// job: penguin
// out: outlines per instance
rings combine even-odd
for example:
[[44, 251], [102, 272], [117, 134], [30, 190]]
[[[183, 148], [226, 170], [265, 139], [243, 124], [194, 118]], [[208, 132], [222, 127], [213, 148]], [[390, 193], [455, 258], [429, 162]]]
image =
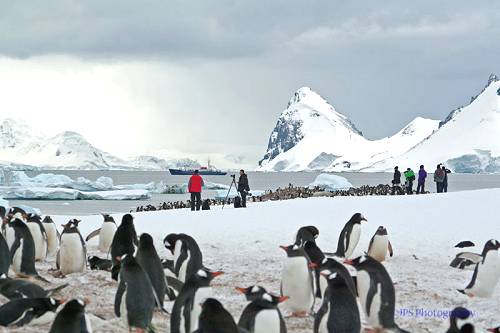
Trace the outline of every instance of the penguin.
[[386, 260], [387, 255], [388, 251], [391, 258], [393, 255], [393, 249], [388, 237], [387, 231], [385, 227], [379, 226], [376, 232], [372, 238], [371, 238], [367, 254], [376, 260], [380, 262]]
[[11, 264], [11, 259], [9, 247], [7, 243], [7, 242], [2, 234], [0, 234], [0, 275], [4, 275], [7, 276], [9, 272], [9, 268]]
[[60, 235], [55, 223], [50, 216], [46, 215], [42, 221], [43, 226], [45, 230], [47, 237], [47, 255], [48, 257], [52, 257], [56, 255], [57, 254], [57, 250], [59, 246], [59, 241]]
[[210, 286], [211, 281], [216, 277], [224, 273], [220, 271], [211, 271], [203, 267], [196, 272], [187, 280], [175, 301], [172, 310], [170, 322], [171, 333], [189, 333], [197, 330], [199, 323], [199, 316], [201, 312], [201, 303], [212, 295], [212, 290]]
[[326, 279], [322, 279], [318, 268], [321, 263], [325, 258], [324, 254], [314, 241], [306, 241], [303, 246], [306, 253], [308, 257], [310, 262], [308, 267], [313, 270], [314, 274], [315, 296], [321, 299], [324, 291], [328, 285]]
[[157, 303], [157, 299], [154, 292], [153, 286], [147, 274], [132, 255], [126, 254], [120, 259], [121, 263], [119, 285], [115, 297], [114, 310], [117, 317], [122, 317], [130, 331], [133, 328], [145, 330], [151, 329], [151, 324], [154, 308]]
[[483, 258], [480, 254], [475, 253], [471, 252], [461, 252], [457, 254], [455, 258], [451, 261], [450, 266], [456, 268], [463, 270], [474, 270], [477, 264], [481, 262]]
[[342, 276], [337, 272], [326, 269], [321, 271], [321, 275], [327, 279], [328, 283], [328, 287], [324, 296], [323, 302], [315, 317], [314, 324], [314, 333], [344, 332], [345, 333], [359, 333], [361, 330], [361, 322], [356, 297]]
[[60, 240], [60, 247], [57, 254], [56, 262], [57, 268], [63, 276], [69, 274], [83, 272], [86, 268], [86, 246], [77, 226], [81, 221], [74, 219], [63, 225], [63, 231]]
[[28, 216], [27, 225], [32, 235], [35, 245], [35, 261], [42, 261], [46, 259], [48, 247], [47, 236], [46, 231], [41, 221], [41, 216], [29, 214]]
[[117, 229], [113, 237], [110, 250], [113, 266], [120, 264], [117, 258], [121, 258], [124, 254], [134, 255], [136, 248], [138, 244], [137, 234], [134, 225], [133, 220], [133, 216], [130, 214], [126, 214], [122, 217], [122, 221], [120, 225]]
[[381, 263], [367, 255], [363, 255], [354, 259], [347, 259], [344, 263], [353, 266], [357, 271], [357, 287], [360, 303], [365, 314], [368, 324], [376, 330], [392, 330], [396, 332], [406, 332], [397, 326], [394, 320], [395, 312], [395, 292], [393, 283], [388, 273], [385, 268]]
[[[462, 307], [458, 307], [453, 309], [450, 315], [450, 326], [446, 333], [463, 333], [474, 332], [474, 328], [472, 319], [473, 317], [472, 313], [467, 309]], [[472, 331], [469, 330], [472, 326]]]
[[[336, 272], [339, 277], [343, 279], [345, 283], [354, 296], [357, 296], [357, 292], [356, 281], [355, 277], [351, 276], [349, 271], [343, 264], [332, 258], [324, 258], [319, 262], [312, 261], [309, 265], [309, 267], [314, 269], [320, 273], [323, 270], [328, 270], [332, 272]], [[320, 274], [319, 284], [318, 282], [320, 294], [317, 298], [325, 298], [325, 293], [328, 287], [328, 276], [322, 275]]]
[[14, 218], [9, 224], [9, 226], [14, 232], [14, 240], [10, 248], [11, 262], [11, 268], [19, 277], [33, 277], [42, 281], [49, 282], [39, 275], [35, 267], [35, 246], [33, 238], [29, 229], [25, 222], [24, 222], [18, 218]]
[[[199, 328], [194, 333], [239, 333], [239, 330], [232, 316], [223, 306], [219, 301], [213, 298], [207, 298], [203, 303], [201, 312], [199, 318]], [[267, 331], [270, 333], [272, 331]]]
[[55, 293], [67, 287], [69, 284], [64, 284], [57, 287], [45, 290], [38, 285], [26, 280], [20, 279], [9, 279], [4, 275], [0, 277], [0, 294], [7, 298], [11, 300], [21, 298], [44, 298], [51, 297]]
[[247, 299], [252, 301], [244, 308], [239, 320], [238, 326], [251, 332], [256, 333], [286, 333], [287, 331], [286, 325], [282, 315], [277, 305], [289, 299], [289, 296], [276, 296], [266, 292], [264, 288], [257, 286], [252, 287], [237, 289], [241, 292], [244, 292]]
[[85, 240], [87, 242], [92, 238], [98, 235], [99, 237], [99, 243], [98, 247], [99, 251], [104, 253], [108, 253], [112, 243], [114, 235], [117, 229], [116, 223], [113, 217], [107, 214], [102, 214], [104, 219], [102, 226], [98, 229], [89, 234]]
[[315, 241], [319, 235], [319, 230], [314, 226], [306, 226], [299, 229], [295, 238], [295, 245], [302, 246], [308, 241], [311, 242], [315, 242]]
[[15, 240], [15, 231], [13, 227], [10, 223], [10, 222], [15, 220], [17, 219], [22, 222], [26, 223], [27, 222], [26, 218], [26, 214], [22, 214], [21, 212], [15, 212], [14, 214], [14, 208], [11, 208], [3, 220], [2, 227], [2, 233], [4, 236], [10, 249]]
[[47, 319], [43, 318], [47, 315], [48, 319], [53, 317], [46, 312], [55, 312], [62, 302], [59, 300], [52, 298], [28, 298], [24, 299], [15, 299], [1, 306], [0, 307], [0, 326], [15, 326], [20, 327], [29, 324], [41, 324], [46, 323]]
[[77, 299], [73, 299], [66, 303], [62, 309], [58, 313], [51, 326], [49, 333], [83, 333], [81, 332], [91, 333], [92, 329], [90, 321], [88, 317], [85, 312], [85, 308], [88, 302]]
[[140, 236], [138, 250], [137, 248], [136, 259], [138, 263], [147, 274], [151, 282], [157, 298], [157, 308], [164, 309], [164, 303], [165, 295], [169, 296], [169, 301], [176, 297], [171, 290], [170, 293], [165, 275], [160, 259], [154, 246], [153, 238], [149, 234], [145, 233]]
[[280, 246], [287, 253], [287, 258], [282, 272], [281, 287], [281, 295], [290, 297], [290, 300], [284, 304], [286, 309], [292, 312], [292, 316], [307, 316], [308, 312], [311, 312], [315, 301], [315, 295], [313, 275], [309, 267], [309, 259], [304, 249], [296, 245], [292, 245], [288, 246]]
[[367, 221], [365, 217], [360, 213], [355, 213], [351, 218], [345, 225], [340, 234], [338, 242], [337, 250], [335, 254], [336, 256], [344, 258], [349, 258], [354, 251], [359, 241], [361, 233], [361, 221]]
[[112, 261], [108, 259], [103, 259], [96, 256], [93, 256], [88, 258], [89, 265], [91, 270], [101, 270], [108, 271], [110, 272], [112, 268]]
[[174, 257], [173, 267], [175, 268], [173, 272], [177, 278], [179, 280], [183, 283], [194, 273], [203, 268], [203, 258], [202, 253], [196, 241], [190, 235], [182, 234], [170, 234], [165, 237], [164, 242], [165, 247], [170, 250]]
[[491, 297], [500, 277], [500, 257], [498, 250], [500, 247], [500, 243], [496, 240], [492, 239], [487, 242], [484, 247], [481, 255], [483, 259], [476, 265], [472, 279], [465, 289], [458, 291], [470, 297]]

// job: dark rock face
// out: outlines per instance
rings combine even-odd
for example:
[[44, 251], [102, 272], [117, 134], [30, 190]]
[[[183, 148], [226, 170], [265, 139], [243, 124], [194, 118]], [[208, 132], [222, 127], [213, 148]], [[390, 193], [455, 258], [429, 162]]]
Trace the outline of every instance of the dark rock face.
[[262, 160], [259, 161], [259, 165], [262, 165], [262, 162], [271, 160], [281, 153], [285, 152], [294, 147], [303, 137], [303, 135], [301, 131], [302, 121], [289, 119], [282, 117], [280, 117], [270, 137], [268, 145], [267, 151]]

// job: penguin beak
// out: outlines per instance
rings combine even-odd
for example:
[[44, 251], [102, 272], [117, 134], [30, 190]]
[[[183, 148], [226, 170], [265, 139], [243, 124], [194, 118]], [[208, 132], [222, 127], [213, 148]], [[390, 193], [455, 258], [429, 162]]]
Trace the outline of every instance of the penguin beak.
[[288, 247], [286, 246], [280, 245], [282, 246], [279, 246], [282, 250], [287, 251]]
[[489, 332], [495, 333], [497, 331], [495, 330], [497, 329], [491, 328], [486, 330]]
[[216, 271], [211, 273], [212, 277], [213, 278], [214, 278], [223, 274], [225, 273], [221, 271]]
[[289, 299], [291, 297], [287, 296], [282, 296], [278, 298], [278, 303], [281, 303]]
[[318, 268], [318, 264], [314, 263], [312, 263], [312, 262], [308, 264], [308, 267], [312, 269], [314, 269]]
[[247, 292], [247, 288], [236, 287], [235, 290], [243, 294], [245, 294]]
[[348, 259], [346, 260], [342, 263], [349, 265], [353, 265], [353, 260], [352, 259]]
[[119, 256], [115, 257], [115, 259], [119, 262], [121, 262], [122, 258]]
[[83, 301], [85, 305], [91, 304], [89, 303], [91, 302], [89, 298], [85, 298]]

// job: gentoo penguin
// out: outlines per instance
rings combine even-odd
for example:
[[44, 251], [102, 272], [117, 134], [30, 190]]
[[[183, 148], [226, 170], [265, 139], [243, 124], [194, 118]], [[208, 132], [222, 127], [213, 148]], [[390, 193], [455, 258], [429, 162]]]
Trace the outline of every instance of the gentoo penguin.
[[170, 234], [165, 237], [164, 242], [165, 247], [170, 250], [174, 257], [173, 266], [174, 270], [173, 272], [180, 281], [184, 283], [189, 277], [203, 267], [203, 257], [200, 249], [196, 241], [190, 235], [182, 234]]
[[205, 268], [202, 268], [196, 272], [187, 280], [175, 301], [172, 309], [170, 325], [171, 329], [171, 333], [188, 333], [198, 330], [199, 316], [201, 312], [201, 303], [212, 295], [212, 290], [210, 286], [211, 281], [216, 277], [224, 273], [217, 270], [213, 272]]
[[154, 308], [157, 301], [153, 287], [147, 274], [132, 255], [126, 254], [120, 259], [121, 263], [119, 285], [115, 297], [114, 310], [117, 317], [122, 317], [130, 331], [134, 328], [139, 329], [146, 330], [151, 328], [151, 324]]
[[41, 221], [41, 216], [29, 214], [28, 216], [27, 225], [32, 235], [35, 245], [35, 261], [42, 261], [46, 259], [47, 253], [47, 235], [44, 227]]
[[[199, 333], [239, 333], [239, 330], [232, 316], [222, 305], [218, 300], [211, 298], [207, 298], [203, 303], [201, 312], [199, 316], [199, 328], [194, 332]], [[267, 331], [270, 333], [272, 331]]]
[[[43, 318], [47, 312], [55, 312], [62, 302], [53, 298], [29, 298], [25, 299], [15, 299], [5, 304], [0, 307], [0, 326], [15, 326], [20, 327], [30, 323], [35, 325], [37, 320], [39, 324], [48, 322]], [[53, 318], [49, 314], [48, 318]]]
[[85, 271], [86, 267], [86, 245], [79, 231], [78, 226], [80, 220], [74, 219], [63, 225], [63, 231], [60, 240], [60, 247], [57, 255], [56, 262], [57, 268], [62, 275], [81, 272]]
[[315, 242], [316, 239], [319, 235], [319, 230], [314, 226], [306, 226], [299, 229], [295, 238], [295, 245], [302, 246], [307, 242]]
[[312, 309], [314, 305], [315, 297], [314, 283], [312, 271], [309, 267], [309, 259], [304, 249], [296, 245], [292, 245], [288, 246], [280, 246], [286, 252], [287, 256], [282, 273], [281, 288], [281, 295], [290, 297], [290, 300], [284, 304], [285, 308], [291, 312], [293, 316], [306, 316]]
[[0, 275], [4, 275], [7, 276], [9, 271], [9, 268], [11, 264], [11, 259], [9, 247], [7, 243], [7, 242], [2, 234], [0, 234]]
[[136, 248], [138, 244], [137, 234], [134, 225], [133, 220], [133, 216], [130, 214], [125, 214], [120, 225], [117, 229], [113, 237], [110, 250], [111, 254], [111, 260], [113, 261], [113, 265], [117, 265], [119, 263], [117, 258], [121, 258], [124, 254], [134, 255]]
[[45, 216], [41, 223], [43, 224], [47, 237], [47, 256], [51, 257], [56, 255], [58, 247], [59, 247], [59, 241], [60, 235], [58, 231], [55, 223], [50, 216]]
[[356, 297], [351, 290], [342, 276], [336, 272], [327, 269], [320, 272], [328, 280], [328, 287], [324, 296], [322, 305], [315, 317], [314, 324], [314, 333], [327, 333], [332, 332], [355, 333], [359, 333], [361, 329], [361, 322]]
[[326, 279], [321, 278], [319, 268], [320, 263], [325, 259], [325, 255], [321, 250], [315, 243], [307, 240], [303, 246], [306, 253], [309, 259], [309, 268], [313, 269], [314, 274], [315, 296], [321, 299], [324, 291], [328, 284]]
[[87, 302], [77, 299], [73, 299], [65, 304], [63, 308], [58, 313], [50, 329], [49, 333], [92, 333], [92, 328], [89, 319], [85, 312], [85, 309]]
[[245, 294], [246, 298], [251, 301], [245, 308], [242, 313], [239, 320], [238, 325], [240, 327], [254, 333], [286, 333], [287, 331], [283, 317], [278, 307], [278, 304], [289, 299], [289, 296], [276, 296], [266, 292], [264, 288], [257, 286], [253, 286], [248, 288], [237, 288], [237, 290]]
[[[343, 264], [332, 258], [324, 258], [319, 262], [312, 261], [308, 266], [320, 272], [326, 270], [337, 273], [338, 276], [343, 279], [344, 282], [352, 293], [357, 297], [357, 290], [355, 280], [351, 275], [349, 271]], [[319, 282], [320, 292], [319, 298], [324, 298], [325, 293], [329, 284], [328, 281], [328, 276], [322, 275], [320, 273], [320, 278]]]
[[86, 241], [87, 242], [92, 238], [99, 235], [99, 243], [98, 247], [100, 252], [108, 253], [112, 243], [114, 235], [117, 229], [117, 227], [113, 217], [107, 214], [103, 214], [104, 220], [102, 226], [98, 229], [94, 231], [87, 236]]
[[7, 298], [11, 300], [21, 298], [44, 298], [49, 297], [68, 286], [68, 284], [64, 284], [60, 286], [50, 289], [45, 290], [38, 285], [26, 280], [20, 279], [10, 279], [5, 276], [0, 276], [0, 294]]
[[13, 229], [15, 237], [10, 249], [11, 259], [11, 268], [18, 276], [25, 277], [34, 277], [45, 282], [49, 282], [41, 277], [38, 273], [35, 267], [35, 245], [30, 231], [25, 222], [15, 217], [9, 224], [9, 227]]
[[367, 255], [363, 255], [354, 259], [345, 261], [346, 264], [351, 265], [357, 270], [357, 287], [360, 303], [365, 314], [368, 324], [376, 330], [392, 330], [396, 332], [406, 332], [398, 327], [394, 320], [395, 310], [395, 292], [392, 280], [385, 268], [381, 263]]
[[[473, 316], [471, 312], [467, 309], [462, 307], [458, 307], [451, 311], [450, 318], [450, 326], [446, 333], [459, 333], [474, 332], [473, 320]], [[471, 327], [472, 327], [472, 331], [466, 331]]]
[[472, 279], [465, 289], [458, 291], [471, 297], [491, 297], [500, 277], [500, 257], [498, 250], [500, 247], [500, 243], [496, 240], [492, 239], [487, 242], [484, 247], [481, 256], [483, 258], [481, 262], [476, 265]]
[[14, 213], [14, 208], [11, 208], [3, 220], [2, 227], [2, 233], [4, 236], [10, 249], [15, 240], [15, 231], [13, 227], [10, 223], [10, 222], [15, 220], [16, 219], [20, 220], [21, 222], [25, 223], [27, 222], [26, 215], [19, 212]]
[[391, 258], [393, 255], [393, 249], [388, 237], [387, 231], [385, 227], [379, 226], [376, 232], [372, 238], [371, 238], [367, 254], [378, 261], [383, 262], [386, 258], [388, 251]]
[[93, 256], [88, 258], [89, 265], [91, 270], [98, 270], [111, 271], [112, 267], [112, 261], [108, 259], [103, 259], [96, 256]]
[[136, 259], [138, 263], [146, 273], [150, 280], [158, 300], [157, 308], [163, 309], [165, 296], [166, 294], [170, 296], [173, 293], [168, 293], [168, 288], [164, 271], [160, 259], [154, 246], [153, 238], [149, 234], [145, 233], [140, 236], [138, 250], [137, 248]]
[[359, 241], [361, 233], [361, 221], [367, 221], [365, 217], [360, 213], [355, 213], [351, 218], [345, 225], [340, 234], [338, 242], [337, 250], [335, 255], [339, 257], [348, 258], [352, 255]]
[[464, 270], [474, 270], [477, 264], [481, 262], [483, 258], [480, 254], [475, 253], [471, 252], [461, 252], [456, 255], [456, 256], [452, 261], [449, 266], [456, 268]]

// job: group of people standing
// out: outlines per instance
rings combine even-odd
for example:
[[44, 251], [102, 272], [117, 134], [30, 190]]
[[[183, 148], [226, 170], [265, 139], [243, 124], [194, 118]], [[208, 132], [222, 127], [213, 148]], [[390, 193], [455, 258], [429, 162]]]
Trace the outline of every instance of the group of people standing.
[[[421, 194], [425, 193], [425, 183], [428, 175], [425, 169], [424, 165], [420, 165], [418, 173], [418, 179], [416, 178], [417, 176], [411, 168], [407, 168], [407, 169], [403, 174], [405, 178], [404, 191], [407, 194], [413, 194], [413, 185], [416, 179], [417, 181], [417, 185], [416, 194]], [[438, 164], [436, 169], [434, 173], [434, 182], [436, 183], [436, 187], [437, 193], [447, 192], [448, 186], [448, 174], [452, 172], [442, 164]], [[394, 174], [392, 182], [393, 185], [392, 194], [396, 194], [397, 189], [400, 188], [401, 190], [401, 179], [402, 175], [397, 165], [394, 169]]]

